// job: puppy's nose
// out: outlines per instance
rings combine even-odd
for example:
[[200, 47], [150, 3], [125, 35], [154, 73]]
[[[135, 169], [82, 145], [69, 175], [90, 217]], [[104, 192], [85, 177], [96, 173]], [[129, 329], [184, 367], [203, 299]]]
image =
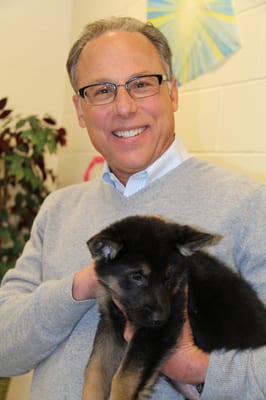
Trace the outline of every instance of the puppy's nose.
[[151, 322], [153, 326], [157, 326], [158, 327], [162, 325], [167, 322], [169, 315], [169, 314], [163, 311], [154, 311], [153, 313], [152, 311], [150, 318], [151, 316]]
[[146, 318], [149, 325], [154, 326], [158, 326], [158, 327], [162, 325], [166, 322], [167, 319], [165, 313], [163, 310], [159, 311], [157, 310], [153, 310], [151, 306], [147, 305], [145, 305], [142, 309], [145, 313]]

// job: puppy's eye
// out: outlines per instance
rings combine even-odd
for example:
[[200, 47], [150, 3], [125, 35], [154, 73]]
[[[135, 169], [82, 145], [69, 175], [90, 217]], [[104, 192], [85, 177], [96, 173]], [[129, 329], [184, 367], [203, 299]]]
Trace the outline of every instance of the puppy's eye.
[[133, 281], [136, 285], [141, 285], [145, 283], [146, 282], [146, 278], [140, 273], [139, 272], [135, 272], [135, 273], [130, 274], [130, 278], [132, 282]]

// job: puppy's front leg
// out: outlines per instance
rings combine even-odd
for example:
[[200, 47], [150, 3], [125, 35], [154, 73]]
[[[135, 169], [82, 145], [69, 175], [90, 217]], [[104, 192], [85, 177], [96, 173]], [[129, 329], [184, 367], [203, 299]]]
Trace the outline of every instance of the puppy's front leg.
[[110, 400], [146, 400], [150, 398], [151, 390], [145, 390], [145, 396], [143, 390], [140, 394], [138, 390], [139, 383], [142, 379], [141, 369], [139, 367], [135, 367], [129, 371], [124, 371], [121, 367], [113, 378], [111, 391]]
[[146, 400], [150, 398], [152, 393], [152, 389], [159, 375], [159, 369], [164, 359], [165, 354], [169, 346], [160, 344], [162, 335], [164, 334], [164, 329], [157, 328], [159, 329], [140, 328], [135, 333], [129, 345], [117, 372], [114, 377], [112, 382], [110, 400]]
[[105, 376], [104, 366], [102, 363], [102, 353], [94, 352], [91, 357], [89, 362], [86, 367], [84, 375], [84, 379], [83, 394], [82, 399], [85, 400], [93, 399], [98, 400], [106, 400], [110, 387], [111, 376], [110, 378]]
[[120, 340], [118, 340], [115, 330], [111, 329], [109, 322], [102, 318], [99, 323], [95, 338], [93, 350], [89, 361], [86, 367], [84, 375], [84, 383], [82, 400], [106, 400], [110, 392], [111, 383], [113, 376], [115, 373], [123, 356], [125, 344]]

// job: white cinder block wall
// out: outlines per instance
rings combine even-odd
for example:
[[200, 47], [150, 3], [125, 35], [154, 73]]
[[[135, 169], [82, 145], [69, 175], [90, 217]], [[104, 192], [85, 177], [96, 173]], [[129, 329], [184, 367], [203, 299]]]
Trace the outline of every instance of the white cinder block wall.
[[241, 49], [237, 52], [221, 66], [181, 88], [180, 93], [180, 108], [176, 116], [177, 130], [190, 152], [216, 163], [244, 172], [263, 182], [266, 182], [266, 126], [265, 118], [266, 110], [266, 1], [256, 0], [235, 0], [235, 7], [241, 40]]

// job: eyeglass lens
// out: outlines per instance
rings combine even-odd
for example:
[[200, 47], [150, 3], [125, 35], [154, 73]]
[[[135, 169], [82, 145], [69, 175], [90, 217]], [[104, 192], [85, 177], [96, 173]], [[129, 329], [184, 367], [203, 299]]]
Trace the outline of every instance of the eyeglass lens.
[[148, 97], [154, 95], [159, 92], [159, 87], [163, 77], [160, 75], [152, 75], [150, 76], [135, 77], [129, 80], [124, 84], [117, 85], [113, 83], [108, 82], [92, 84], [84, 89], [83, 95], [87, 103], [91, 105], [100, 105], [109, 103], [113, 101], [117, 93], [117, 88], [121, 86], [125, 87], [131, 97], [135, 99]]

